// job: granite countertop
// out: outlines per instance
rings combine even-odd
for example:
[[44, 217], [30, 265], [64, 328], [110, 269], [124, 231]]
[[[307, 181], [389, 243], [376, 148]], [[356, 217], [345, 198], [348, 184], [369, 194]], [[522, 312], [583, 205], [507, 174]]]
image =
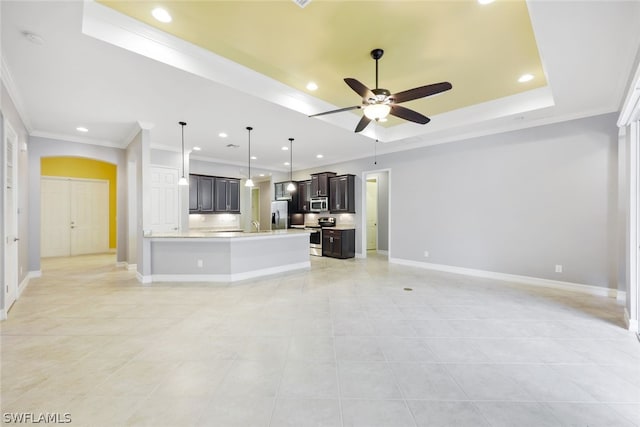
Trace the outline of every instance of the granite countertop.
[[193, 230], [170, 232], [162, 232], [154, 233], [144, 237], [153, 238], [230, 238], [267, 237], [281, 235], [304, 234], [308, 234], [309, 231], [297, 229], [273, 230], [265, 230], [249, 232], [245, 232], [241, 230], [226, 231], [214, 230], [203, 230], [193, 229]]

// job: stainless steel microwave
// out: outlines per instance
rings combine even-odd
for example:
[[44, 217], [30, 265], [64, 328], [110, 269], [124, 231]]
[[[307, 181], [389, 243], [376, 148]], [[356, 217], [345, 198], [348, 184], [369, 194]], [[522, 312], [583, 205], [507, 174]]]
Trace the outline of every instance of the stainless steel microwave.
[[318, 197], [316, 198], [311, 198], [310, 203], [310, 211], [315, 212], [329, 211], [328, 204], [328, 198], [326, 197]]

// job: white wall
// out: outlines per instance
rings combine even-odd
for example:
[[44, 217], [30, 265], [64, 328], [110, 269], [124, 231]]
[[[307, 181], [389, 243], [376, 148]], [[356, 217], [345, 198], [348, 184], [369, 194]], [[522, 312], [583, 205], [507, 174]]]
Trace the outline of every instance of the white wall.
[[[296, 173], [294, 178], [302, 180], [310, 173], [323, 170], [356, 174], [356, 201], [360, 207], [361, 171], [390, 168], [391, 187], [390, 257], [399, 259], [572, 282], [616, 289], [618, 284], [610, 264], [616, 260], [617, 162], [617, 131], [615, 114], [610, 114], [379, 156], [375, 166], [372, 158], [338, 164]], [[361, 241], [356, 235], [356, 252], [362, 253]], [[555, 264], [563, 264], [563, 273], [554, 273]], [[361, 212], [356, 212], [356, 223], [361, 225]], [[430, 251], [429, 259], [422, 256], [425, 250]]]

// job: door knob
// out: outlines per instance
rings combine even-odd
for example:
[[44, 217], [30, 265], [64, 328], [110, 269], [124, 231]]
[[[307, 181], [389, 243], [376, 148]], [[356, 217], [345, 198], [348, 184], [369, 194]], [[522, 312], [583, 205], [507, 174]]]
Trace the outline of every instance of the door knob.
[[15, 242], [21, 240], [19, 238], [15, 237], [14, 237], [13, 241]]

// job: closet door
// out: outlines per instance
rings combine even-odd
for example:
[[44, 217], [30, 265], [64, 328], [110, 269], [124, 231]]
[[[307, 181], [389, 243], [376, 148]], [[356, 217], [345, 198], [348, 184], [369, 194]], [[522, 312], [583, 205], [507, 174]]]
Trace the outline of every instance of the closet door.
[[108, 243], [109, 221], [108, 214], [109, 210], [108, 197], [109, 190], [107, 181], [91, 181], [73, 180], [69, 182], [71, 186], [70, 223], [70, 255], [77, 255], [108, 252]]
[[109, 187], [108, 182], [65, 178], [43, 177], [41, 181], [41, 257], [51, 257], [77, 255], [109, 252]]
[[70, 186], [68, 180], [55, 178], [41, 178], [41, 257], [47, 257], [70, 256]]

